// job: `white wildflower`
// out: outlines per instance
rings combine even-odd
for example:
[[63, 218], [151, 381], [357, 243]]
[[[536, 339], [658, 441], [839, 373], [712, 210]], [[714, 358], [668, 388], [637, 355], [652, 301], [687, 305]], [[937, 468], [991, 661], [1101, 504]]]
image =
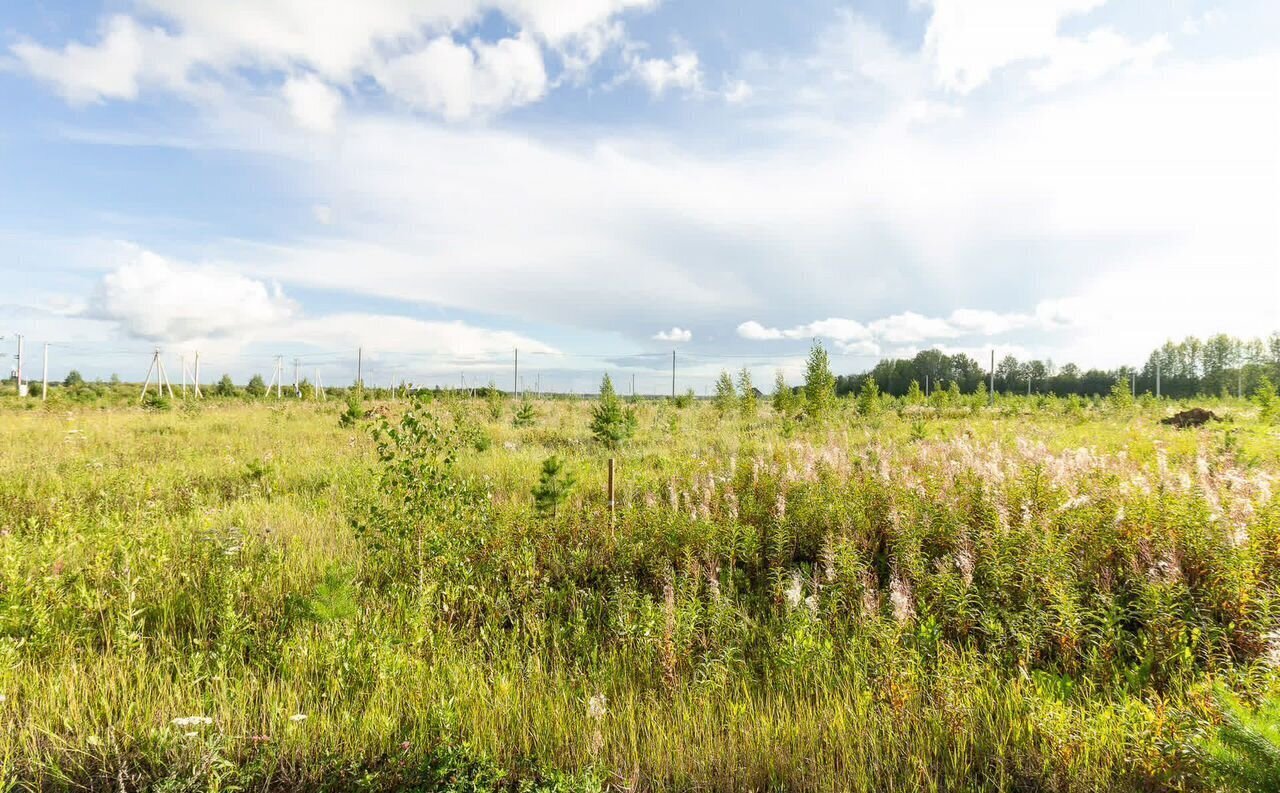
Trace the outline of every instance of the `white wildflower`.
[[213, 721], [211, 717], [203, 716], [189, 716], [185, 717], [177, 717], [172, 720], [172, 725], [182, 728], [206, 726], [212, 724]]
[[591, 696], [586, 703], [586, 710], [588, 719], [595, 721], [599, 721], [603, 719], [607, 713], [607, 698], [604, 694], [600, 693]]
[[789, 584], [785, 592], [785, 597], [787, 604], [790, 608], [794, 608], [798, 606], [802, 600], [803, 590], [802, 578], [798, 571], [793, 571]]
[[306, 714], [302, 713], [296, 713], [289, 717], [289, 720], [294, 723], [300, 723], [304, 721], [308, 718]]

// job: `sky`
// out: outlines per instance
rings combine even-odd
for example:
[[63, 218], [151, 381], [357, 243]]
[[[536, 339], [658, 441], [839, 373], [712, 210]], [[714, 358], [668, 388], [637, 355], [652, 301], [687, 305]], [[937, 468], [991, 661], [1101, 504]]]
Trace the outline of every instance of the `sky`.
[[0, 5], [0, 347], [10, 362], [22, 333], [29, 380], [48, 342], [51, 372], [140, 380], [158, 348], [175, 382], [199, 351], [203, 377], [269, 375], [279, 355], [286, 371], [335, 385], [352, 381], [359, 349], [367, 383], [542, 385], [543, 390], [594, 390], [603, 371], [644, 393], [669, 391], [672, 349], [680, 386], [703, 390], [722, 368], [747, 367], [766, 388], [777, 370], [797, 383], [812, 339], [821, 339], [840, 374], [933, 347], [986, 360], [991, 352], [1091, 366], [1140, 365], [1163, 340], [1223, 332], [1251, 338], [1280, 329], [1280, 5], [1270, 0], [870, 0], [853, 3], [732, 0], [343, 0], [37, 0]]

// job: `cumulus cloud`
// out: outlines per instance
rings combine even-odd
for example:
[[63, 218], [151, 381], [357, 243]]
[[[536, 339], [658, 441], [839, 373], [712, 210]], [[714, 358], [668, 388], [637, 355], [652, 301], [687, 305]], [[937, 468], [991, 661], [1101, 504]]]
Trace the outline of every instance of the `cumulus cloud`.
[[660, 331], [651, 337], [655, 340], [669, 342], [683, 343], [691, 341], [693, 335], [691, 330], [681, 328], [677, 326], [667, 330]]
[[[552, 3], [529, 0], [455, 0], [443, 3], [420, 3], [395, 0], [296, 2], [292, 0], [230, 0], [214, 4], [193, 0], [140, 0], [135, 14], [116, 14], [106, 21], [95, 42], [49, 46], [24, 38], [11, 47], [17, 61], [30, 73], [51, 83], [72, 103], [135, 99], [147, 85], [188, 93], [197, 83], [228, 84], [241, 72], [308, 73], [285, 81], [284, 94], [289, 110], [305, 129], [328, 130], [341, 99], [334, 86], [359, 90], [362, 78], [373, 77], [382, 88], [407, 104], [457, 120], [534, 102], [548, 90], [542, 49], [559, 54], [569, 72], [581, 74], [609, 48], [625, 40], [616, 17], [626, 11], [650, 9], [657, 0], [574, 0]], [[496, 41], [455, 42], [454, 35], [476, 28], [487, 12], [497, 11], [520, 28], [518, 34]], [[655, 74], [655, 79], [675, 84], [688, 78], [678, 65], [671, 74]]]
[[435, 38], [420, 51], [392, 59], [377, 71], [376, 78], [388, 93], [413, 107], [438, 113], [447, 120], [457, 121], [531, 103], [541, 98], [547, 90], [547, 77], [540, 49], [530, 36], [523, 34], [491, 44], [476, 40], [468, 44], [460, 44], [447, 37]]
[[92, 295], [86, 314], [91, 318], [115, 321], [130, 336], [155, 342], [180, 342], [198, 338], [245, 335], [263, 326], [284, 322], [296, 313], [296, 305], [285, 297], [278, 284], [270, 284], [213, 266], [192, 266], [175, 263], [150, 251], [137, 249], [131, 260], [104, 276]]
[[1075, 299], [1041, 302], [1033, 313], [1001, 313], [987, 310], [957, 309], [947, 317], [931, 317], [910, 311], [898, 313], [863, 324], [851, 319], [831, 318], [784, 329], [767, 327], [754, 320], [743, 322], [736, 329], [741, 338], [758, 341], [821, 338], [832, 340], [842, 351], [875, 354], [884, 346], [898, 346], [969, 337], [988, 337], [1024, 329], [1055, 330], [1073, 323], [1069, 316], [1078, 303]]
[[631, 66], [633, 76], [642, 83], [653, 97], [661, 97], [668, 91], [674, 89], [693, 91], [700, 89], [702, 84], [702, 74], [699, 58], [696, 52], [686, 50], [675, 54], [670, 59], [634, 57]]

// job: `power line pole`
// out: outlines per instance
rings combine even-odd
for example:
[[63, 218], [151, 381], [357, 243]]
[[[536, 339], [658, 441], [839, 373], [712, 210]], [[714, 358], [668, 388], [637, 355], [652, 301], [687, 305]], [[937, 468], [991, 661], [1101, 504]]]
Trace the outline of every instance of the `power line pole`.
[[991, 351], [989, 399], [989, 406], [994, 406], [994, 397], [995, 393], [994, 382], [995, 356], [995, 352], [993, 348]]
[[1158, 400], [1161, 396], [1161, 364], [1159, 360], [1156, 361], [1156, 379], [1155, 383], [1156, 391], [1156, 397]]
[[294, 362], [294, 382], [295, 398], [301, 398], [299, 373], [300, 361], [296, 356]]
[[362, 367], [362, 347], [358, 347], [357, 370], [357, 377], [356, 382], [358, 387], [362, 389], [363, 388]]
[[49, 343], [45, 341], [43, 349], [42, 393], [41, 398], [43, 401], [47, 400], [48, 382], [48, 363]]
[[518, 348], [514, 348], [513, 377], [513, 396], [517, 395], [519, 390], [518, 363]]
[[672, 383], [671, 394], [673, 401], [676, 396], [676, 350], [672, 349]]
[[17, 334], [17, 357], [16, 380], [16, 384], [18, 396], [24, 396], [22, 376], [23, 350], [23, 342], [24, 338], [23, 334]]
[[181, 397], [185, 400], [187, 392], [187, 376], [188, 372], [185, 358], [185, 354], [180, 356], [181, 378]]
[[196, 351], [194, 357], [194, 397], [198, 399], [202, 398], [202, 393], [200, 385], [200, 355], [199, 351]]
[[315, 399], [322, 401], [325, 399], [325, 395], [322, 383], [320, 377], [320, 371], [318, 367], [315, 370], [315, 380], [316, 384], [315, 389]]

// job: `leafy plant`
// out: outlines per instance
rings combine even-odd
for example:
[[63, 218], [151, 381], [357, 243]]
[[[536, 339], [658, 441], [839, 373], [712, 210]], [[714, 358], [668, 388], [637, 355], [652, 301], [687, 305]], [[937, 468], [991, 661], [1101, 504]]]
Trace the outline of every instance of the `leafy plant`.
[[713, 404], [719, 414], [723, 417], [734, 411], [737, 401], [737, 395], [732, 378], [727, 371], [722, 370], [716, 382], [716, 391]]
[[1202, 758], [1215, 777], [1234, 790], [1256, 793], [1280, 793], [1280, 700], [1272, 698], [1266, 700], [1256, 709], [1247, 708], [1228, 692], [1223, 690], [1218, 693], [1217, 700], [1221, 713], [1221, 722], [1215, 734], [1201, 744]]
[[807, 363], [804, 389], [806, 414], [812, 418], [820, 418], [826, 416], [833, 408], [836, 397], [835, 389], [836, 381], [830, 367], [829, 357], [820, 340], [815, 339], [811, 347]]

